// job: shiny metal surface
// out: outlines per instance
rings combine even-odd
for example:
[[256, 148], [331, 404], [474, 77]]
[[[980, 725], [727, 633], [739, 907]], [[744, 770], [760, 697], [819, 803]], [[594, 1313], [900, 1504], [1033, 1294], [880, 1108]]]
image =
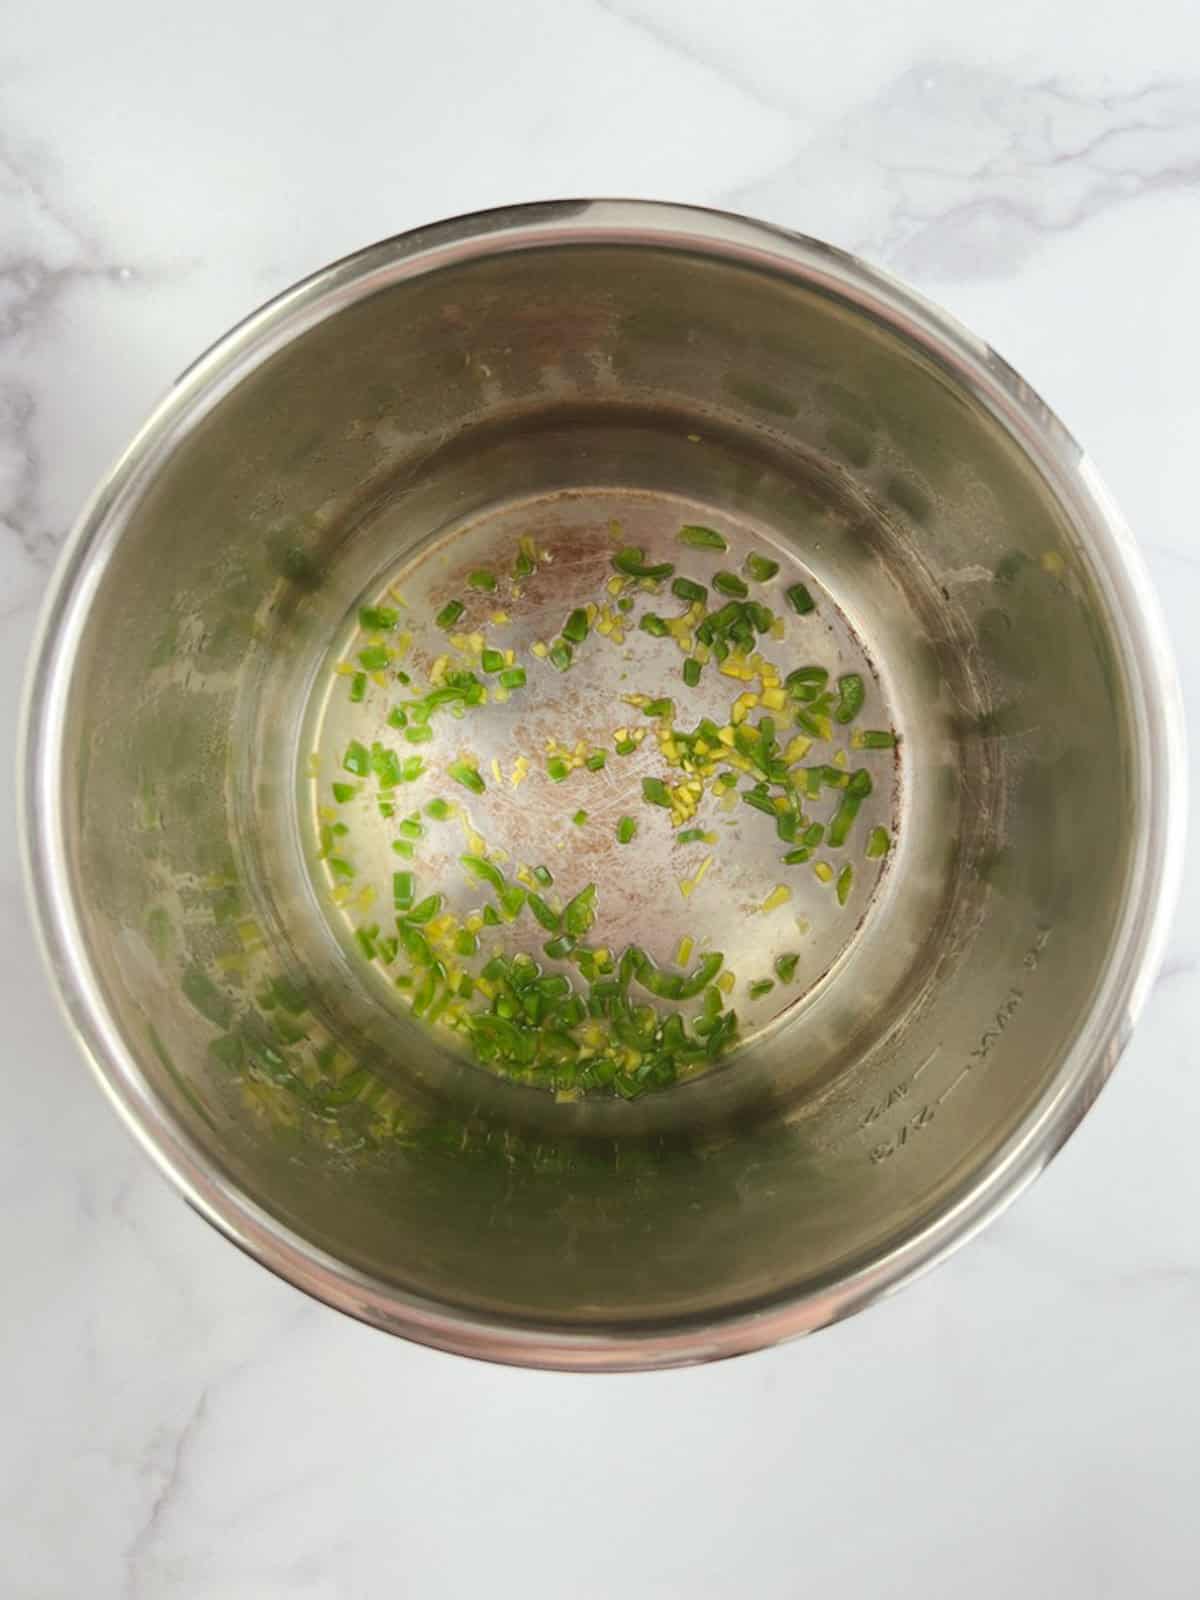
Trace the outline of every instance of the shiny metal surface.
[[[72, 537], [47, 604], [28, 685], [23, 803], [30, 890], [49, 964], [73, 1027], [112, 1103], [200, 1212], [266, 1265], [337, 1307], [413, 1339], [490, 1359], [583, 1369], [664, 1366], [731, 1354], [826, 1325], [914, 1275], [970, 1235], [1039, 1171], [1080, 1119], [1113, 1066], [1153, 977], [1170, 913], [1182, 847], [1182, 724], [1165, 635], [1130, 537], [1086, 459], [1055, 417], [991, 351], [896, 284], [830, 248], [740, 218], [636, 202], [561, 202], [454, 220], [378, 245], [327, 269], [253, 315], [186, 373], [99, 490]], [[641, 1101], [559, 1104], [449, 1057], [372, 992], [315, 901], [305, 863], [306, 757], [321, 664], [362, 594], [424, 553], [534, 525], [553, 549], [583, 550], [586, 528], [616, 514], [652, 539], [682, 508], [800, 561], [846, 621], [837, 650], [861, 649], [902, 738], [895, 857], [847, 936], [814, 916], [813, 980], [801, 997], [720, 1070]], [[730, 924], [732, 889], [694, 908], [715, 930]], [[280, 1010], [272, 986], [284, 980], [303, 1008]]]

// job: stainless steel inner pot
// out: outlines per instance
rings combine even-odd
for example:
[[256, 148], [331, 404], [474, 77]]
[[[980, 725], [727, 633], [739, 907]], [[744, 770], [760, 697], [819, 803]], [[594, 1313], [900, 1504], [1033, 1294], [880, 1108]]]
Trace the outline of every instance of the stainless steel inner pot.
[[[252, 315], [186, 373], [101, 486], [70, 541], [45, 611], [28, 687], [23, 811], [31, 895], [51, 971], [85, 1053], [129, 1127], [196, 1208], [264, 1264], [335, 1306], [412, 1339], [495, 1360], [583, 1369], [665, 1366], [735, 1353], [828, 1324], [924, 1268], [970, 1234], [1033, 1177], [1077, 1124], [1117, 1059], [1159, 959], [1181, 854], [1181, 723], [1166, 637], [1129, 536], [1081, 450], [1033, 392], [985, 346], [894, 282], [824, 245], [737, 217], [638, 202], [557, 202], [462, 218], [381, 243], [321, 272]], [[836, 937], [815, 910], [813, 981], [748, 1046], [709, 1074], [632, 1103], [555, 1098], [496, 1078], [443, 1049], [373, 990], [316, 902], [308, 869], [305, 772], [316, 684], [338, 630], [371, 587], [424, 554], [527, 526], [562, 554], [610, 515], [652, 540], [665, 521], [719, 522], [802, 560], [871, 666], [901, 739], [889, 870]], [[686, 910], [700, 933], [734, 921], [732, 891], [719, 887]], [[646, 905], [669, 905], [668, 872], [650, 850], [638, 872], [664, 879]], [[524, 824], [550, 828], [535, 787]]]

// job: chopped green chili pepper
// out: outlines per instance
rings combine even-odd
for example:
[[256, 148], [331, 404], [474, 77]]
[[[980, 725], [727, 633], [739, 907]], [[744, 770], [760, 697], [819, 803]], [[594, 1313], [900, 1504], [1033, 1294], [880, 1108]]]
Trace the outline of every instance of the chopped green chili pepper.
[[725, 551], [728, 547], [726, 540], [716, 531], [700, 525], [686, 525], [680, 528], [678, 537], [680, 541], [692, 547]]
[[758, 999], [771, 992], [775, 985], [772, 979], [759, 979], [751, 982], [748, 987], [750, 999]]
[[359, 793], [358, 785], [335, 781], [332, 785], [332, 793], [335, 801], [339, 804], [345, 804]]
[[637, 748], [637, 742], [631, 739], [627, 738], [615, 741], [615, 752], [619, 755], [627, 755], [635, 752]]
[[500, 685], [507, 689], [524, 687], [527, 682], [525, 668], [515, 666], [506, 669], [500, 673], [498, 681]]
[[543, 944], [543, 951], [550, 959], [561, 959], [569, 955], [575, 947], [575, 939], [569, 936], [561, 935]]
[[569, 776], [570, 768], [564, 759], [557, 757], [552, 757], [547, 762], [546, 771], [551, 780], [555, 782], [562, 782]]
[[478, 569], [470, 573], [467, 580], [469, 586], [477, 590], [485, 592], [495, 592], [497, 585], [497, 581], [493, 573], [485, 569]]
[[564, 639], [557, 639], [549, 649], [547, 659], [560, 671], [565, 671], [571, 664], [573, 652], [570, 644]]
[[566, 905], [563, 915], [566, 932], [577, 937], [587, 932], [595, 918], [596, 885], [590, 884], [582, 890]]
[[853, 735], [851, 741], [853, 748], [866, 749], [882, 749], [893, 748], [896, 743], [896, 736], [889, 730], [860, 730]]
[[866, 856], [871, 859], [879, 859], [887, 854], [890, 843], [888, 831], [882, 827], [874, 827], [869, 835], [866, 850]]
[[406, 910], [412, 905], [415, 891], [415, 877], [411, 871], [398, 871], [393, 873], [393, 893], [394, 903], [398, 910]]
[[812, 851], [810, 847], [801, 846], [785, 853], [782, 859], [785, 864], [794, 865], [803, 863], [811, 859]]
[[674, 565], [670, 563], [662, 563], [655, 565], [646, 565], [644, 551], [639, 547], [627, 546], [618, 551], [612, 558], [612, 564], [617, 571], [627, 576], [659, 580], [670, 577], [674, 571]]
[[483, 671], [490, 674], [502, 672], [505, 666], [505, 659], [503, 653], [493, 648], [484, 648], [481, 654], [480, 663]]
[[420, 724], [404, 728], [404, 735], [406, 742], [413, 744], [429, 742], [433, 739], [433, 729], [427, 724]]
[[520, 548], [514, 564], [513, 572], [515, 579], [522, 579], [531, 576], [536, 569], [536, 561], [528, 549]]
[[828, 832], [828, 842], [831, 847], [838, 848], [844, 844], [849, 834], [850, 829], [861, 806], [862, 795], [847, 790], [829, 825]]
[[705, 831], [699, 827], [685, 828], [676, 834], [676, 843], [683, 844], [706, 841]]
[[349, 744], [343, 757], [343, 767], [355, 775], [361, 777], [366, 775], [369, 769], [369, 755], [367, 749], [360, 741], [352, 740]]
[[413, 925], [422, 925], [432, 920], [440, 911], [444, 903], [444, 898], [439, 892], [426, 897], [406, 913], [406, 920]]
[[851, 889], [853, 876], [853, 868], [848, 863], [839, 873], [836, 884], [836, 895], [840, 905], [845, 905]]
[[814, 823], [807, 828], [803, 836], [803, 843], [810, 847], [815, 847], [823, 841], [825, 830], [823, 825], [819, 823]]
[[674, 703], [671, 699], [664, 697], [647, 701], [641, 708], [644, 715], [655, 718], [674, 716]]
[[862, 677], [858, 674], [846, 674], [838, 678], [839, 701], [834, 713], [836, 720], [842, 724], [850, 723], [862, 709], [865, 699], [865, 689]]
[[367, 959], [372, 961], [376, 955], [375, 941], [378, 936], [379, 930], [377, 925], [362, 926], [355, 930], [355, 938]]
[[343, 858], [330, 855], [327, 859], [327, 864], [335, 876], [344, 880], [352, 879], [355, 875], [355, 870], [351, 864]]
[[665, 637], [669, 632], [667, 624], [664, 620], [656, 614], [647, 612], [639, 619], [639, 629], [654, 637]]
[[786, 589], [786, 597], [793, 610], [799, 615], [806, 615], [815, 609], [815, 603], [807, 587], [800, 582]]
[[457, 954], [464, 957], [474, 956], [478, 952], [479, 946], [478, 936], [470, 930], [464, 928], [459, 930], [455, 936], [454, 945]]
[[746, 569], [752, 579], [757, 582], [767, 582], [779, 572], [779, 563], [752, 551], [746, 558]]
[[367, 685], [367, 678], [365, 672], [355, 672], [352, 678], [349, 696], [352, 703], [360, 703], [364, 698]]
[[394, 751], [375, 741], [371, 748], [370, 761], [372, 769], [381, 787], [390, 788], [402, 782], [402, 769], [399, 757]]
[[440, 797], [435, 797], [427, 803], [425, 809], [426, 815], [435, 820], [442, 821], [449, 819], [453, 814], [453, 807], [444, 799]]
[[463, 615], [465, 608], [462, 602], [458, 600], [451, 600], [436, 614], [435, 623], [439, 628], [446, 630], [453, 626]]
[[486, 783], [476, 768], [463, 761], [458, 761], [450, 764], [447, 769], [448, 775], [461, 785], [476, 794], [483, 794], [486, 789]]
[[425, 769], [424, 760], [419, 754], [405, 758], [401, 765], [401, 781], [407, 783], [415, 782], [421, 776]]
[[419, 820], [418, 815], [414, 813], [400, 822], [398, 826], [401, 834], [408, 839], [416, 839], [424, 837], [426, 830]]
[[460, 855], [460, 864], [475, 877], [487, 883], [498, 893], [505, 887], [504, 877], [497, 867], [487, 859], [473, 854]]
[[591, 752], [587, 757], [584, 764], [587, 770], [595, 772], [603, 769], [606, 765], [607, 753], [600, 748]]
[[702, 957], [696, 968], [684, 981], [681, 991], [681, 998], [692, 998], [700, 993], [710, 984], [720, 971], [724, 961], [723, 953], [712, 952]]
[[701, 665], [696, 659], [689, 657], [683, 662], [682, 673], [683, 680], [687, 686], [694, 687], [698, 685], [701, 675]]
[[413, 859], [415, 852], [413, 844], [407, 840], [401, 839], [391, 841], [391, 847], [393, 851], [405, 859]]
[[527, 893], [524, 887], [518, 884], [505, 884], [499, 892], [498, 896], [502, 909], [510, 921], [517, 916], [526, 903]]
[[500, 922], [500, 917], [493, 907], [489, 904], [484, 906], [481, 914], [484, 924], [491, 927], [499, 926]]
[[804, 701], [813, 701], [829, 682], [829, 675], [823, 667], [797, 667], [794, 672], [789, 672], [784, 680], [792, 697]]
[[358, 613], [359, 626], [368, 631], [388, 631], [395, 627], [398, 617], [397, 611], [387, 607], [362, 607]]
[[799, 954], [788, 953], [778, 956], [774, 963], [774, 969], [779, 980], [784, 983], [792, 982], [799, 959]]
[[873, 783], [869, 772], [865, 769], [856, 769], [851, 775], [847, 787], [850, 794], [865, 797], [873, 791]]
[[637, 831], [637, 822], [633, 817], [626, 815], [619, 819], [616, 829], [616, 837], [619, 843], [626, 844], [632, 841]]
[[585, 824], [588, 818], [588, 814], [586, 810], [580, 809], [573, 814], [572, 821], [574, 825], [581, 826]]
[[534, 866], [532, 874], [537, 882], [545, 887], [552, 886], [554, 881], [553, 875], [545, 865]]
[[391, 660], [391, 652], [383, 645], [372, 645], [358, 651], [358, 660], [363, 668], [371, 671], [384, 669]]
[[675, 578], [671, 585], [672, 593], [682, 600], [689, 603], [696, 602], [703, 603], [707, 601], [708, 592], [706, 587], [690, 579], [681, 576]]
[[418, 928], [410, 925], [409, 921], [401, 920], [397, 928], [398, 935], [410, 960], [419, 965], [428, 966], [433, 963], [433, 953], [428, 941]]
[[581, 608], [577, 608], [571, 612], [563, 626], [562, 633], [565, 638], [573, 643], [582, 643], [587, 637], [589, 630], [589, 625], [586, 612]]
[[561, 916], [543, 899], [535, 893], [528, 892], [526, 902], [531, 912], [542, 927], [553, 933], [557, 933], [561, 926]]
[[746, 583], [734, 573], [723, 570], [715, 574], [712, 581], [715, 588], [721, 593], [741, 599], [745, 599], [749, 592]]
[[642, 791], [643, 797], [648, 803], [667, 808], [671, 805], [670, 794], [664, 782], [656, 777], [643, 777], [642, 782]]

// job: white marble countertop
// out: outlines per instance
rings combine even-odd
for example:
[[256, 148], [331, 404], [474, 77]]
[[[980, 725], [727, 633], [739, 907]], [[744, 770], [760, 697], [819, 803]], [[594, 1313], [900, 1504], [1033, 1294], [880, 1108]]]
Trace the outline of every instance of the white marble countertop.
[[[647, 1377], [589, 1379], [495, 1370], [401, 1344], [308, 1301], [236, 1253], [178, 1200], [118, 1126], [67, 1039], [31, 946], [10, 815], [0, 858], [5, 1097], [0, 1143], [0, 1595], [327, 1600], [353, 1596], [791, 1597], [815, 1592], [928, 1600], [1195, 1596], [1200, 1545], [1200, 1168], [1188, 1128], [1200, 1115], [1198, 887], [1194, 855], [1169, 956], [1138, 1035], [1099, 1105], [1046, 1177], [981, 1239], [916, 1287], [819, 1338], [719, 1367]], [[0, 663], [16, 682], [50, 562], [85, 493], [180, 367], [244, 311], [329, 258], [425, 219], [514, 200], [579, 193], [645, 195], [742, 208], [826, 237], [902, 274], [996, 344], [1092, 450], [1147, 551], [1176, 638], [1189, 714], [1200, 706], [1200, 535], [1194, 490], [1200, 408], [1200, 16], [1194, 0], [1015, 0], [990, 8], [951, 0], [851, 0], [826, 8], [780, 0], [531, 0], [324, 8], [251, 0], [181, 10], [134, 0], [6, 7], [0, 31]]]

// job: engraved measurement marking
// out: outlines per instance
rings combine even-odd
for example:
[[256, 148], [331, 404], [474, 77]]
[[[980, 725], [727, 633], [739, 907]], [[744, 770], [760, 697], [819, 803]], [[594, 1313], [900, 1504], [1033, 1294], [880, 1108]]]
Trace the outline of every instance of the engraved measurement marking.
[[[887, 1160], [906, 1146], [912, 1136], [930, 1125], [940, 1107], [980, 1065], [985, 1064], [995, 1045], [1024, 1001], [1026, 992], [1019, 984], [1009, 989], [956, 1076], [932, 1103], [924, 1105], [913, 1115], [905, 1120], [892, 1138], [874, 1145], [869, 1152], [869, 1158], [875, 1165]], [[911, 1086], [938, 1053], [937, 1048], [914, 1072], [911, 1078], [896, 1086], [884, 1101], [870, 1108], [862, 1119], [861, 1127], [868, 1127], [891, 1106], [908, 1097]], [[1038, 929], [1034, 942], [1022, 957], [1022, 967], [1030, 973], [1036, 969], [1051, 932], [1050, 928]]]

